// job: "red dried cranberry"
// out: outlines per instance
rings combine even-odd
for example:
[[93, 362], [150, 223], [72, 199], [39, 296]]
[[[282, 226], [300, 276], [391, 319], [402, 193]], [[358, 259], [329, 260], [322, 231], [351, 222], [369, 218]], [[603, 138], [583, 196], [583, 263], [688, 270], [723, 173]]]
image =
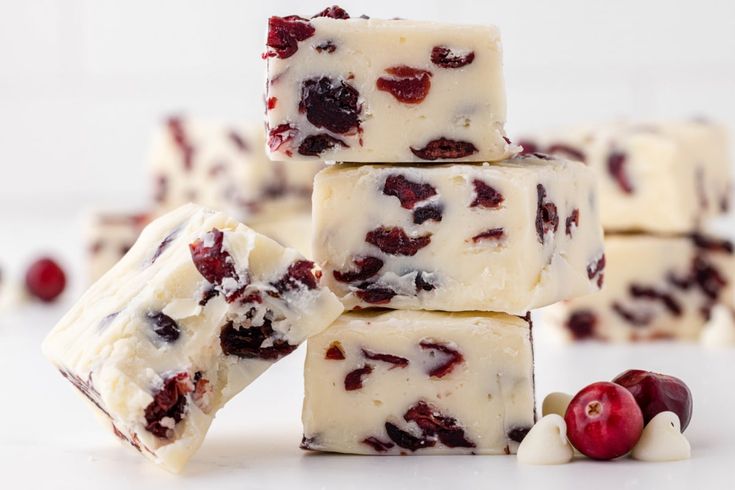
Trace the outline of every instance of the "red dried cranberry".
[[287, 17], [270, 17], [268, 24], [268, 32], [266, 45], [272, 50], [265, 56], [276, 56], [282, 59], [288, 58], [298, 51], [298, 43], [313, 36], [315, 32], [315, 28], [305, 19], [295, 16], [289, 16]]
[[386, 254], [395, 255], [413, 256], [421, 249], [429, 245], [431, 241], [431, 233], [414, 238], [409, 237], [403, 229], [399, 227], [379, 227], [366, 234], [365, 241], [377, 247]]
[[312, 270], [314, 267], [314, 263], [306, 260], [298, 260], [290, 265], [285, 275], [273, 284], [277, 291], [281, 293], [305, 287], [308, 289], [316, 289], [319, 284]]
[[598, 321], [597, 315], [592, 310], [577, 310], [570, 315], [566, 323], [566, 326], [570, 331], [575, 340], [582, 340], [596, 337], [595, 333]]
[[425, 437], [438, 437], [439, 441], [446, 446], [451, 448], [458, 447], [466, 447], [471, 448], [476, 447], [475, 443], [467, 439], [464, 430], [457, 423], [456, 419], [443, 415], [439, 410], [423, 401], [420, 401], [408, 409], [403, 418], [408, 422], [413, 422], [417, 424], [422, 431]]
[[407, 449], [413, 452], [420, 449], [435, 446], [437, 440], [416, 437], [409, 433], [400, 429], [394, 424], [386, 421], [385, 426], [386, 432], [391, 440], [398, 446], [402, 448]]
[[413, 212], [413, 220], [414, 224], [422, 224], [428, 220], [432, 220], [438, 222], [442, 222], [443, 212], [443, 205], [439, 204], [431, 204], [415, 209]]
[[334, 5], [326, 8], [322, 11], [314, 15], [312, 18], [322, 17], [326, 17], [336, 19], [349, 19], [350, 17], [348, 13], [345, 10], [338, 6]]
[[284, 123], [272, 129], [270, 129], [268, 137], [268, 146], [271, 152], [277, 152], [283, 145], [288, 143], [293, 140], [298, 132], [294, 127], [287, 123]]
[[462, 54], [457, 53], [450, 48], [445, 46], [436, 46], [432, 49], [431, 58], [432, 63], [444, 68], [451, 68], [449, 69], [459, 68], [470, 64], [474, 61], [475, 55], [474, 51]]
[[223, 232], [215, 228], [206, 233], [202, 239], [198, 239], [189, 245], [192, 260], [199, 273], [208, 281], [213, 284], [220, 285], [225, 278], [232, 278], [238, 281], [238, 275], [235, 270], [233, 261], [229, 253], [223, 249], [223, 240], [224, 236]]
[[486, 240], [499, 240], [504, 237], [504, 228], [495, 228], [493, 229], [489, 229], [478, 234], [473, 236], [471, 240], [475, 243]]
[[526, 436], [530, 431], [531, 427], [515, 427], [508, 431], [507, 436], [509, 439], [518, 443], [521, 443]]
[[420, 270], [417, 274], [414, 282], [417, 292], [424, 291], [431, 291], [435, 289], [434, 285], [426, 281], [423, 277], [423, 274]]
[[369, 256], [353, 259], [356, 270], [344, 272], [338, 271], [333, 271], [334, 278], [338, 281], [347, 283], [357, 281], [363, 281], [372, 277], [380, 271], [384, 264], [382, 260], [378, 258]]
[[367, 359], [379, 361], [388, 363], [393, 365], [391, 369], [398, 367], [402, 368], [407, 367], [409, 363], [408, 359], [402, 357], [389, 354], [375, 353], [363, 348], [362, 351], [363, 354]]
[[535, 223], [539, 241], [543, 244], [545, 241], [545, 235], [549, 232], [556, 232], [559, 224], [559, 218], [556, 205], [551, 202], [547, 202], [546, 197], [547, 195], [545, 187], [541, 184], [537, 184], [537, 214]]
[[498, 208], [504, 200], [504, 197], [492, 187], [481, 180], [477, 179], [473, 179], [473, 184], [476, 196], [470, 205], [470, 207], [481, 207], [491, 209]]
[[277, 106], [278, 101], [277, 97], [273, 96], [268, 98], [266, 104], [267, 110], [272, 110], [276, 108]]
[[[446, 344], [427, 340], [422, 340], [419, 345], [422, 349], [427, 350], [436, 351], [448, 357], [445, 361], [431, 369], [428, 373], [430, 377], [441, 378], [452, 372], [455, 366], [465, 361], [460, 352], [450, 347]], [[430, 356], [434, 357], [436, 355], [433, 351]]]
[[155, 436], [161, 438], [169, 439], [172, 435], [172, 429], [161, 424], [161, 421], [165, 418], [173, 419], [174, 423], [179, 423], [183, 418], [186, 410], [187, 400], [186, 395], [192, 391], [193, 387], [189, 379], [188, 374], [184, 372], [171, 376], [165, 380], [161, 389], [154, 396], [154, 400], [144, 409], [144, 414], [147, 424], [145, 428]]
[[617, 183], [620, 188], [624, 193], [629, 194], [633, 193], [634, 189], [625, 171], [626, 159], [626, 154], [618, 151], [613, 151], [608, 155], [607, 164], [607, 170]]
[[522, 147], [520, 155], [529, 155], [534, 154], [540, 151], [539, 147], [536, 143], [529, 140], [520, 140], [517, 144]]
[[561, 143], [553, 143], [555, 144], [550, 144], [546, 150], [546, 153], [560, 155], [568, 157], [569, 159], [581, 162], [585, 162], [586, 158], [585, 154], [581, 151], [569, 145]]
[[417, 104], [422, 102], [428, 94], [430, 89], [431, 83], [430, 79], [432, 75], [430, 71], [410, 67], [405, 65], [391, 67], [384, 70], [393, 77], [381, 77], [376, 81], [376, 85], [379, 90], [388, 92], [396, 98], [400, 102], [408, 104]]
[[[241, 358], [252, 359], [276, 360], [293, 352], [298, 346], [288, 344], [286, 340], [273, 338], [274, 331], [270, 320], [265, 319], [262, 326], [237, 326], [231, 321], [224, 325], [220, 334], [220, 345], [224, 355], [233, 355]], [[269, 347], [261, 347], [266, 340], [271, 340]]]
[[392, 174], [387, 177], [382, 191], [384, 195], [393, 196], [397, 197], [404, 209], [413, 209], [418, 202], [423, 201], [437, 194], [436, 189], [431, 185], [427, 183], [420, 183], [409, 180], [405, 176], [398, 174]]
[[171, 343], [176, 341], [180, 335], [180, 329], [177, 323], [170, 317], [161, 312], [151, 312], [146, 315], [152, 321], [153, 327], [153, 331], [160, 337], [167, 342]]
[[193, 164], [194, 148], [190, 141], [184, 128], [183, 120], [179, 117], [169, 117], [167, 121], [168, 129], [172, 138], [182, 157], [184, 164], [185, 170], [191, 170]]
[[368, 376], [373, 371], [373, 367], [368, 364], [363, 366], [352, 371], [347, 374], [344, 380], [344, 386], [346, 391], [352, 391], [357, 390], [362, 388], [363, 386], [364, 377]]
[[597, 277], [597, 285], [601, 288], [604, 282], [604, 271], [606, 264], [606, 258], [604, 254], [600, 256], [601, 257], [587, 266], [587, 274], [589, 279], [593, 280]]
[[693, 233], [692, 238], [693, 242], [696, 247], [711, 252], [719, 252], [732, 255], [734, 250], [732, 241], [722, 239], [717, 239], [713, 237], [706, 236], [699, 233]]
[[219, 294], [219, 292], [216, 288], [212, 287], [205, 289], [202, 294], [200, 301], [197, 303], [201, 306], [206, 306], [206, 305], [209, 301], [210, 300]]
[[394, 447], [394, 444], [390, 442], [386, 442], [382, 441], [375, 437], [372, 436], [360, 441], [364, 444], [368, 445], [373, 448], [377, 452], [386, 452], [390, 449]]
[[664, 291], [660, 291], [652, 287], [648, 287], [635, 284], [631, 284], [629, 291], [634, 298], [654, 300], [661, 301], [670, 313], [675, 316], [681, 316], [683, 312], [683, 309], [680, 303], [670, 294]]
[[423, 160], [433, 161], [439, 159], [460, 159], [472, 155], [478, 151], [474, 144], [470, 142], [455, 140], [442, 137], [429, 142], [422, 148], [418, 148], [410, 147], [411, 152], [417, 157]]
[[692, 273], [695, 284], [697, 284], [706, 297], [715, 300], [719, 298], [723, 289], [728, 285], [728, 281], [724, 275], [716, 267], [701, 256], [696, 256], [693, 262], [692, 269]]
[[331, 41], [327, 41], [317, 46], [316, 45], [314, 49], [319, 53], [326, 52], [330, 54], [334, 52], [337, 48], [335, 44]]
[[572, 236], [573, 227], [576, 228], [579, 226], [579, 209], [575, 208], [570, 215], [566, 218], [565, 223], [565, 232], [568, 236]]
[[612, 310], [627, 322], [636, 327], [643, 327], [651, 323], [653, 316], [651, 313], [637, 313], [625, 307], [622, 303], [616, 301], [611, 304]]
[[298, 153], [305, 156], [319, 156], [324, 152], [332, 149], [336, 146], [348, 147], [348, 145], [342, 141], [327, 134], [318, 134], [316, 135], [310, 135], [305, 138], [304, 139], [299, 146]]
[[344, 360], [345, 356], [344, 351], [339, 341], [333, 341], [330, 345], [325, 353], [325, 359], [330, 360]]
[[390, 288], [382, 287], [372, 287], [355, 291], [356, 296], [366, 303], [377, 305], [390, 303], [392, 299], [397, 293]]
[[325, 128], [334, 133], [344, 134], [357, 129], [360, 123], [359, 115], [361, 111], [359, 103], [359, 92], [349, 84], [342, 80], [335, 81], [327, 77], [307, 79], [301, 83], [301, 99], [299, 105], [299, 111], [306, 114], [307, 119], [310, 123], [319, 128]]
[[33, 262], [26, 271], [25, 278], [25, 283], [28, 293], [37, 299], [43, 302], [52, 302], [61, 295], [65, 288], [66, 284], [66, 276], [63, 270], [56, 261], [48, 257], [44, 257]]
[[150, 260], [150, 264], [155, 263], [160, 256], [170, 245], [177, 237], [180, 231], [181, 227], [179, 226], [166, 236], [157, 248]]
[[[238, 132], [234, 130], [230, 130], [228, 134], [229, 138], [239, 151], [244, 152], [248, 152], [250, 148], [244, 138]], [[268, 103], [270, 107], [270, 99]]]

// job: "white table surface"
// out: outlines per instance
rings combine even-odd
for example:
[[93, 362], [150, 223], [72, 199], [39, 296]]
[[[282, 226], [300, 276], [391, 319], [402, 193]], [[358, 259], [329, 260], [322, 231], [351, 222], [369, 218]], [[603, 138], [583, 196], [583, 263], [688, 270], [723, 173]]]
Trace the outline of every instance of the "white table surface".
[[[0, 314], [0, 371], [3, 379], [0, 390], [0, 489], [31, 488], [116, 489], [267, 488], [332, 489], [373, 488], [384, 490], [395, 488], [456, 489], [460, 488], [629, 489], [689, 488], [693, 489], [735, 488], [735, 350], [706, 350], [696, 345], [655, 344], [628, 346], [581, 345], [563, 346], [547, 340], [542, 324], [536, 325], [536, 375], [538, 400], [551, 391], [573, 392], [593, 381], [608, 380], [627, 368], [651, 369], [679, 376], [688, 383], [694, 394], [694, 416], [687, 434], [693, 449], [692, 460], [670, 463], [642, 463], [627, 459], [610, 462], [575, 461], [571, 464], [552, 467], [520, 466], [512, 456], [462, 456], [374, 457], [312, 454], [300, 451], [303, 348], [273, 367], [219, 413], [204, 444], [182, 475], [170, 475], [119, 443], [116, 438], [100, 427], [74, 389], [40, 355], [41, 340], [79, 292], [81, 279], [78, 269], [79, 239], [75, 231], [60, 232], [52, 245], [41, 227], [24, 226], [23, 242], [9, 245], [4, 232], [0, 250], [0, 260], [17, 266], [37, 249], [56, 250], [72, 268], [72, 287], [62, 302], [51, 307], [32, 305]], [[22, 223], [5, 218], [1, 229], [8, 230]]]

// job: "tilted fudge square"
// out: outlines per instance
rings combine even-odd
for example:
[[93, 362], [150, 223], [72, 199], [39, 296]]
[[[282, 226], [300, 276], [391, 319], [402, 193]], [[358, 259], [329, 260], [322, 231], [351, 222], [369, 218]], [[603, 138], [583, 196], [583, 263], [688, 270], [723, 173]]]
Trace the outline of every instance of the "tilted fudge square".
[[265, 56], [267, 60], [266, 116], [270, 157], [276, 160], [316, 160], [359, 162], [497, 161], [506, 158], [518, 149], [505, 137], [504, 126], [506, 109], [500, 36], [495, 26], [474, 26], [400, 20], [352, 18], [340, 7], [331, 7], [309, 19], [296, 16], [270, 17]]
[[518, 445], [535, 421], [532, 336], [530, 320], [503, 314], [470, 312], [454, 313], [407, 311], [366, 311], [344, 314], [328, 329], [309, 340], [305, 368], [304, 434], [302, 448], [345, 453], [387, 455], [406, 454], [514, 454]]
[[148, 213], [127, 213], [101, 212], [95, 211], [88, 214], [85, 226], [85, 238], [87, 245], [87, 273], [90, 283], [98, 279], [118, 262], [130, 249], [137, 239], [145, 225], [150, 221], [151, 217]]
[[286, 165], [281, 162], [272, 162], [266, 157], [262, 125], [235, 124], [181, 117], [170, 117], [155, 135], [149, 166], [155, 186], [155, 200], [160, 210], [167, 211], [191, 202], [227, 212], [245, 223], [269, 220], [287, 213], [309, 211], [313, 177], [323, 165], [317, 162], [306, 162], [302, 165]]
[[646, 235], [610, 235], [605, 238], [607, 263], [605, 285], [601, 292], [554, 305], [549, 309], [547, 318], [567, 340], [580, 340], [631, 341], [665, 339], [696, 340], [710, 317], [712, 309], [719, 304], [732, 306], [734, 298], [733, 275], [735, 271], [735, 260], [732, 242], [698, 234], [687, 237], [661, 237]]
[[313, 264], [291, 249], [286, 249], [219, 212], [188, 204], [150, 223], [125, 257], [88, 290], [52, 331], [43, 344], [44, 353], [90, 402], [115, 435], [170, 471], [179, 471], [200, 445], [217, 410], [280, 358], [292, 352], [302, 341], [326, 328], [342, 311], [340, 302], [329, 290], [319, 284], [319, 273], [313, 273]]
[[707, 219], [724, 213], [728, 209], [731, 190], [731, 168], [728, 154], [726, 129], [720, 125], [698, 120], [676, 122], [640, 124], [620, 122], [555, 131], [521, 143], [527, 152], [546, 152], [584, 161], [597, 170], [599, 178], [601, 220], [604, 228], [610, 231], [640, 231], [664, 233], [688, 233], [699, 228]]
[[495, 311], [518, 314], [568, 298], [597, 291], [603, 280], [604, 258], [602, 231], [598, 219], [593, 172], [581, 163], [530, 157], [493, 164], [450, 164], [426, 166], [342, 165], [321, 171], [316, 177], [313, 206], [315, 259], [324, 272], [327, 284], [342, 300], [347, 309], [371, 306], [405, 309]]

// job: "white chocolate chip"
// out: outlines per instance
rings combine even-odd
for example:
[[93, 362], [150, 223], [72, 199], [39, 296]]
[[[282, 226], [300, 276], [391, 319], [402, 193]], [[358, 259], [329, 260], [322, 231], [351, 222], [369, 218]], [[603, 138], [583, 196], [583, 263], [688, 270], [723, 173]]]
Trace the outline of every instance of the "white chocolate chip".
[[567, 393], [559, 392], [552, 392], [544, 398], [542, 405], [542, 415], [546, 416], [550, 414], [556, 414], [562, 417], [564, 417], [568, 406], [573, 397]]
[[634, 448], [631, 455], [635, 459], [652, 462], [676, 461], [690, 458], [691, 452], [690, 443], [681, 432], [679, 417], [673, 412], [666, 411], [658, 414], [646, 425], [640, 439]]
[[702, 344], [708, 347], [730, 347], [735, 346], [735, 320], [733, 317], [735, 313], [730, 309], [723, 305], [717, 305], [712, 311], [711, 318], [702, 333], [701, 338]]
[[523, 464], [540, 465], [565, 464], [572, 460], [574, 452], [566, 437], [566, 424], [563, 418], [555, 413], [545, 416], [536, 423], [520, 444], [517, 453], [518, 462]]
[[183, 319], [199, 315], [202, 310], [198, 300], [190, 298], [180, 298], [171, 300], [164, 308], [162, 312], [166, 315], [175, 320]]

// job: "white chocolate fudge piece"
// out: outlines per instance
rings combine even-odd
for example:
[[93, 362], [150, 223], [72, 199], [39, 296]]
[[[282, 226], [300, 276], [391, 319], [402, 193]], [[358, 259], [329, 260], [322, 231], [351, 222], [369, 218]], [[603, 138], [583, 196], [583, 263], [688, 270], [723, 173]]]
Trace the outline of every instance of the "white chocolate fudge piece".
[[221, 213], [189, 204], [157, 219], [145, 228], [137, 242], [119, 263], [92, 286], [50, 333], [43, 344], [43, 352], [70, 381], [84, 394], [113, 433], [168, 470], [179, 471], [200, 445], [217, 410], [275, 362], [295, 349], [302, 341], [326, 328], [343, 310], [337, 298], [319, 283], [312, 271], [312, 263]]
[[547, 135], [530, 144], [521, 142], [528, 151], [539, 151], [583, 160], [598, 171], [599, 180], [601, 221], [606, 231], [641, 231], [667, 233], [687, 233], [699, 228], [707, 219], [728, 211], [731, 188], [731, 167], [728, 155], [726, 130], [723, 126], [702, 121], [683, 121], [654, 124], [615, 123], [561, 131]]
[[569, 340], [594, 339], [612, 341], [629, 341], [666, 339], [697, 340], [714, 307], [719, 304], [731, 305], [733, 300], [733, 274], [735, 267], [732, 243], [700, 235], [689, 237], [660, 237], [645, 235], [611, 235], [605, 239], [607, 260], [605, 285], [601, 292], [554, 305], [548, 312], [547, 319]]
[[250, 225], [254, 230], [269, 237], [284, 246], [296, 249], [307, 258], [312, 258], [312, 225], [310, 213], [295, 213], [286, 215], [281, 218], [276, 218], [266, 221], [259, 221]]
[[150, 221], [150, 216], [144, 213], [130, 214], [106, 212], [92, 212], [87, 217], [85, 225], [85, 238], [87, 245], [87, 273], [90, 283], [94, 282], [115, 265], [131, 248], [140, 234], [143, 228]]
[[581, 163], [526, 157], [495, 164], [456, 164], [405, 166], [364, 165], [360, 166], [341, 165], [326, 169], [316, 176], [313, 206], [314, 220], [314, 253], [330, 288], [340, 297], [347, 308], [378, 306], [400, 309], [419, 309], [453, 311], [494, 311], [518, 314], [565, 299], [597, 291], [602, 283], [604, 264], [602, 231], [598, 221], [593, 173]]
[[530, 320], [504, 314], [471, 312], [453, 313], [410, 311], [366, 311], [343, 314], [330, 328], [309, 340], [305, 368], [305, 396], [302, 420], [305, 429], [302, 448], [343, 453], [388, 455], [409, 454], [512, 454], [535, 421], [533, 361]]
[[499, 161], [519, 150], [505, 137], [504, 126], [506, 109], [500, 36], [495, 26], [474, 26], [412, 21], [351, 18], [342, 9], [332, 7], [309, 19], [294, 16], [269, 18], [266, 56], [267, 62], [266, 119], [270, 157], [275, 160], [317, 160], [359, 162], [429, 162], [438, 160]]
[[171, 116], [156, 134], [150, 159], [150, 170], [155, 183], [155, 200], [160, 209], [166, 211], [191, 202], [227, 212], [243, 222], [249, 223], [278, 217], [285, 213], [309, 211], [313, 177], [323, 165], [317, 162], [310, 162], [299, 165], [286, 165], [281, 162], [272, 162], [265, 156], [263, 130], [261, 125], [231, 124]]

